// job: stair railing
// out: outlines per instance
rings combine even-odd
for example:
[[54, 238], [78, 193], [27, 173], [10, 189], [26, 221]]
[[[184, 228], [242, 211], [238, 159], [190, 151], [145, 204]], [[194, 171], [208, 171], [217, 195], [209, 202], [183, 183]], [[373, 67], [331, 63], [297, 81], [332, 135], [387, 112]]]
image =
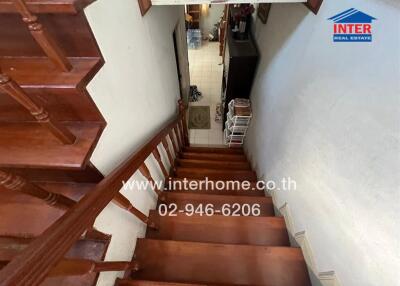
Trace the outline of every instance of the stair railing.
[[55, 41], [43, 26], [43, 25], [38, 22], [38, 17], [31, 13], [28, 8], [24, 0], [13, 0], [14, 5], [19, 13], [21, 14], [22, 20], [26, 23], [31, 34], [36, 41], [51, 61], [62, 71], [67, 72], [71, 70], [72, 66], [64, 53], [56, 43]]
[[51, 117], [44, 107], [39, 105], [30, 98], [29, 96], [14, 80], [0, 70], [0, 90], [7, 94], [15, 100], [26, 109], [30, 112], [30, 113], [40, 124], [46, 128], [63, 144], [72, 144], [76, 142], [76, 138], [66, 127], [62, 125]]
[[[89, 193], [73, 206], [59, 219], [41, 235], [33, 241], [16, 257], [0, 271], [0, 286], [6, 286], [39, 285], [47, 277], [52, 274], [56, 266], [62, 261], [65, 254], [71, 247], [93, 224], [97, 217], [103, 210], [119, 193], [123, 186], [123, 182], [128, 181], [136, 171], [140, 171], [148, 180], [153, 179], [151, 174], [146, 165], [145, 161], [159, 146], [165, 148], [167, 153], [171, 153], [167, 140], [168, 136], [172, 145], [181, 150], [188, 145], [188, 132], [186, 128], [185, 108], [180, 100], [179, 105], [179, 115], [168, 123], [149, 141], [138, 151], [134, 152], [112, 172], [99, 183]], [[99, 271], [107, 270], [112, 268], [107, 268], [108, 262], [103, 262], [96, 269]], [[113, 267], [113, 271], [123, 271], [127, 264], [120, 264], [124, 267]], [[162, 190], [156, 190], [156, 193], [162, 195]], [[175, 131], [176, 141], [171, 135]], [[136, 264], [134, 268], [136, 270], [141, 266]], [[178, 138], [183, 138], [178, 142]]]

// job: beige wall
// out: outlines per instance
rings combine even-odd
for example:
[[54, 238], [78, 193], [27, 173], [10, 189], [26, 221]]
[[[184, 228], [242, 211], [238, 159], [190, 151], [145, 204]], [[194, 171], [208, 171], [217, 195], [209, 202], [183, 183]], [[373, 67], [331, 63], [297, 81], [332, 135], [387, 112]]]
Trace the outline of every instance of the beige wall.
[[[136, 150], [157, 132], [171, 118], [176, 114], [179, 95], [179, 88], [173, 42], [173, 31], [183, 16], [183, 6], [165, 7], [152, 7], [145, 17], [141, 16], [137, 0], [98, 0], [89, 6], [85, 11], [106, 63], [90, 84], [88, 90], [105, 118], [108, 124], [92, 157], [92, 161], [105, 175], [110, 172], [132, 152]], [[134, 216], [111, 203], [96, 220], [95, 227], [114, 236], [105, 260], [131, 260], [137, 237], [144, 237], [145, 227]], [[145, 191], [134, 190], [121, 192], [139, 209], [146, 214], [156, 206], [156, 196], [151, 190]], [[98, 285], [114, 285], [118, 273], [101, 273]], [[161, 178], [161, 173], [152, 156], [147, 161], [153, 175], [157, 178]], [[134, 174], [133, 179], [145, 180], [140, 174]], [[163, 153], [164, 162], [168, 161]]]
[[[400, 156], [400, 3], [396, 0], [326, 0], [323, 4], [318, 15], [312, 15], [303, 4], [273, 4], [267, 25], [257, 22], [256, 39], [260, 49], [261, 58], [251, 96], [254, 114], [246, 142], [246, 149], [259, 175], [277, 181], [288, 176], [297, 181], [297, 191], [276, 191], [278, 208], [287, 202], [291, 210], [296, 232], [305, 230], [314, 252], [319, 271], [335, 270], [343, 285], [352, 286], [399, 285], [400, 253], [399, 239], [400, 235]], [[332, 38], [333, 31], [332, 22], [326, 19], [353, 7], [379, 19], [373, 25], [373, 43], [333, 43]]]

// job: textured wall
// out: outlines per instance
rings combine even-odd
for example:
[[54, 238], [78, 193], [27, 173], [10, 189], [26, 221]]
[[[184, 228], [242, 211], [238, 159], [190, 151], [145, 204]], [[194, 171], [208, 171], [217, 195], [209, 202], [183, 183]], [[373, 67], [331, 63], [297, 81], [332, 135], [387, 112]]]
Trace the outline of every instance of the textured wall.
[[[317, 16], [313, 15], [301, 4], [273, 4], [267, 25], [263, 25], [257, 20], [255, 34], [262, 55], [251, 97], [254, 110], [254, 117], [246, 142], [246, 149], [259, 175], [265, 178], [278, 180], [287, 175], [297, 181], [297, 191], [277, 192], [278, 207], [285, 202], [289, 203], [294, 219], [296, 231], [306, 230], [315, 254], [319, 271], [335, 270], [344, 285], [364, 286], [373, 285], [399, 285], [400, 226], [399, 222], [400, 200], [400, 124], [400, 5], [399, 1], [357, 0], [326, 0]], [[356, 8], [379, 19], [374, 23], [372, 43], [332, 43], [333, 26], [327, 19], [349, 8]]]

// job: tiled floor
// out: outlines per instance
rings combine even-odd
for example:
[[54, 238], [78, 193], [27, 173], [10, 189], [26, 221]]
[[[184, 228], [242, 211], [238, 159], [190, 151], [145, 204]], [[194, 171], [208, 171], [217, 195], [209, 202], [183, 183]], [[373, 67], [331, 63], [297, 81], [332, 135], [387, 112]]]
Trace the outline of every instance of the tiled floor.
[[220, 102], [223, 67], [221, 64], [223, 59], [219, 56], [219, 42], [208, 42], [204, 41], [201, 48], [194, 50], [189, 49], [189, 60], [191, 85], [197, 85], [200, 92], [202, 92], [203, 97], [197, 102], [190, 103], [189, 105], [210, 106], [211, 116], [211, 129], [190, 129], [189, 131], [191, 143], [197, 145], [204, 145], [208, 146], [223, 145], [223, 141], [222, 122], [215, 122], [216, 106]]

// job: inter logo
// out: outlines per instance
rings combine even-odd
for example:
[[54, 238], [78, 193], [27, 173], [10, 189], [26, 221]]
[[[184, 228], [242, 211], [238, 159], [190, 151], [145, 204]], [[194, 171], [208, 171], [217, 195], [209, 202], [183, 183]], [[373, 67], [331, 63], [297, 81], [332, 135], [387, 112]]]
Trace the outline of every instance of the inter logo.
[[353, 8], [351, 8], [328, 19], [334, 21], [333, 32], [333, 42], [372, 42], [372, 21], [377, 19]]

